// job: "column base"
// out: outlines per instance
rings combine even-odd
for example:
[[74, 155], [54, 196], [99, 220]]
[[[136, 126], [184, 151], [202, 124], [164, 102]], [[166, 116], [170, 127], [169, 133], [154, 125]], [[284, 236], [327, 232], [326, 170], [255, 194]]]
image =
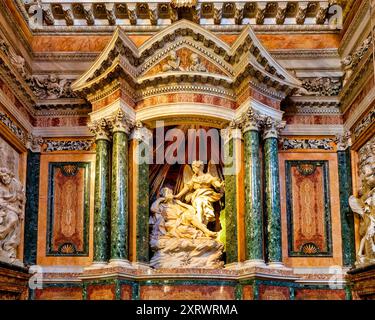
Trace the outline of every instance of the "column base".
[[124, 259], [111, 259], [109, 262], [108, 267], [119, 267], [130, 268], [134, 268], [134, 267], [128, 260]]
[[237, 270], [242, 268], [243, 266], [243, 262], [232, 262], [234, 263], [225, 264], [224, 269], [233, 270]]
[[151, 270], [151, 268], [149, 264], [150, 263], [138, 262], [132, 262], [132, 267], [138, 269], [149, 270], [147, 269]]
[[266, 267], [265, 261], [260, 259], [254, 259], [250, 260], [247, 260], [243, 262], [243, 266], [246, 267]]
[[84, 270], [96, 270], [105, 268], [108, 264], [107, 262], [94, 262], [89, 266], [85, 267]]
[[268, 269], [269, 268], [276, 269], [290, 269], [288, 268], [281, 262], [271, 262], [267, 264]]

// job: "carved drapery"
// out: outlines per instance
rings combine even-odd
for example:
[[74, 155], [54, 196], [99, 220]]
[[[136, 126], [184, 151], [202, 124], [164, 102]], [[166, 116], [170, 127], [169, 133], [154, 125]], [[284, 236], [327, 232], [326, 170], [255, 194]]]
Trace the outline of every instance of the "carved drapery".
[[375, 264], [375, 136], [359, 150], [359, 170], [361, 182], [361, 186], [358, 197], [352, 196], [349, 199], [349, 204], [354, 213], [359, 215], [361, 219], [360, 228], [360, 244], [357, 255], [356, 265], [360, 267], [370, 264]]
[[24, 189], [20, 181], [16, 179], [13, 173], [8, 168], [0, 168], [0, 260], [14, 264], [22, 264], [17, 258], [17, 250], [20, 243], [21, 233], [20, 235], [21, 222], [24, 217], [25, 194]]

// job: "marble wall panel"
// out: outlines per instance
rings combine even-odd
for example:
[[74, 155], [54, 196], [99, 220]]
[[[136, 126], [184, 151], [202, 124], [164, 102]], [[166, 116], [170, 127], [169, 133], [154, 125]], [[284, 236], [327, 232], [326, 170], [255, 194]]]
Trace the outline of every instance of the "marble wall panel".
[[14, 174], [17, 179], [19, 179], [19, 172], [20, 156], [18, 152], [7, 142], [2, 138], [0, 136], [0, 168], [4, 167], [8, 169]]
[[143, 300], [233, 300], [235, 297], [235, 292], [234, 287], [228, 286], [204, 285], [176, 285], [170, 286], [164, 285], [152, 285], [148, 286], [141, 286], [140, 290], [140, 299]]

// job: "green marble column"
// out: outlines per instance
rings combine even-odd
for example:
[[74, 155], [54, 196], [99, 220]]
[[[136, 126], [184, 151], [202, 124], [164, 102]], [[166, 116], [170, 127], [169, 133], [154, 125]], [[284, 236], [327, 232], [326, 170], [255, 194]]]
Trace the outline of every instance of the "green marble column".
[[136, 141], [134, 164], [136, 167], [136, 174], [134, 178], [134, 187], [136, 194], [136, 201], [135, 205], [136, 217], [136, 237], [135, 241], [136, 249], [135, 258], [137, 263], [141, 265], [144, 264], [148, 264], [150, 259], [149, 254], [149, 177], [150, 151], [150, 147], [152, 144], [152, 133], [139, 122], [137, 127], [133, 133], [133, 137]]
[[238, 203], [237, 202], [237, 191], [236, 158], [235, 142], [234, 140], [233, 133], [239, 129], [230, 129], [226, 129], [226, 135], [222, 138], [224, 139], [225, 157], [224, 175], [225, 183], [225, 208], [224, 217], [220, 216], [221, 226], [224, 231], [225, 235], [221, 240], [225, 242], [226, 264], [229, 264], [238, 262], [238, 243], [237, 220]]
[[108, 262], [109, 258], [110, 232], [109, 228], [110, 190], [109, 180], [110, 178], [110, 143], [107, 128], [108, 130], [107, 123], [104, 119], [93, 124], [90, 128], [96, 135], [96, 158], [95, 181], [94, 217], [94, 256], [93, 260], [94, 264], [104, 264]]
[[253, 126], [244, 132], [244, 152], [245, 168], [244, 177], [245, 199], [245, 212], [244, 216], [245, 230], [245, 258], [247, 263], [254, 264], [264, 264], [263, 251], [263, 232], [261, 186], [261, 178], [259, 148], [259, 132], [256, 126]]
[[120, 112], [115, 118], [113, 122], [112, 162], [111, 201], [111, 262], [115, 262], [128, 261], [128, 238], [129, 234], [128, 229], [128, 138], [127, 136], [129, 129], [124, 119], [124, 115]]
[[282, 254], [281, 231], [281, 219], [280, 196], [279, 170], [278, 151], [278, 135], [276, 127], [278, 123], [271, 119], [269, 117], [265, 123], [264, 140], [264, 152], [263, 156], [264, 160], [265, 201], [265, 213], [267, 221], [267, 244], [266, 248], [268, 263], [275, 266], [282, 265]]
[[340, 204], [341, 226], [342, 242], [343, 264], [345, 266], [350, 266], [354, 265], [356, 257], [355, 252], [354, 222], [353, 214], [349, 206], [349, 198], [352, 194], [351, 160], [350, 157], [350, 148], [345, 149], [337, 151], [338, 159], [338, 170], [339, 182]]

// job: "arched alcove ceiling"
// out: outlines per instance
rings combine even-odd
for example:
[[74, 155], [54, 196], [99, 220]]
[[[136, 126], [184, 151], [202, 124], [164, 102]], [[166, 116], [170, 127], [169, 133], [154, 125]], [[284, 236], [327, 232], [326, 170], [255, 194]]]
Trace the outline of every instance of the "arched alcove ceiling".
[[[186, 20], [180, 20], [155, 35], [138, 48], [134, 44], [119, 26], [115, 31], [111, 40], [89, 70], [76, 80], [72, 86], [73, 90], [80, 92], [85, 96], [93, 94], [118, 79], [123, 79], [128, 87], [127, 91], [135, 101], [141, 99], [146, 91], [162, 84], [181, 83], [203, 84], [205, 86], [220, 87], [234, 100], [243, 83], [249, 84], [266, 94], [281, 99], [301, 87], [300, 81], [293, 76], [278, 64], [261, 44], [249, 26], [245, 27], [233, 45], [229, 46], [215, 35], [196, 24]], [[172, 71], [147, 74], [153, 67], [168, 57], [172, 52], [184, 48], [205, 59], [221, 72]]]

